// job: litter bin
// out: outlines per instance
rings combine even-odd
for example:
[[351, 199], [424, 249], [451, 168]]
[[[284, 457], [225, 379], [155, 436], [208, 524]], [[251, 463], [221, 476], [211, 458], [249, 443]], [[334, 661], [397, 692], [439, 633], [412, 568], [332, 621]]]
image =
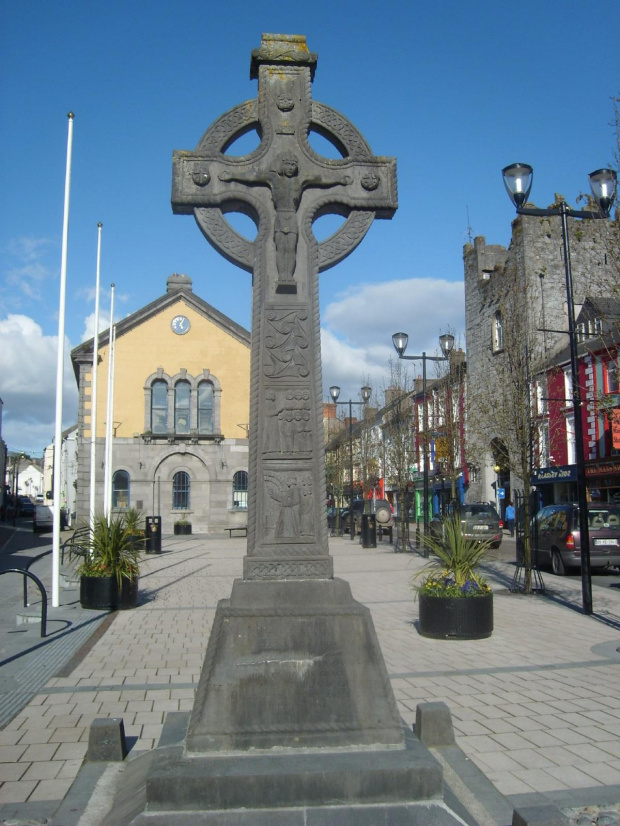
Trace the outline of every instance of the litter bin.
[[362, 514], [361, 537], [361, 543], [363, 548], [377, 548], [377, 539], [376, 518], [375, 514]]
[[145, 529], [146, 539], [146, 553], [160, 554], [162, 552], [161, 545], [161, 516], [147, 516], [146, 519]]

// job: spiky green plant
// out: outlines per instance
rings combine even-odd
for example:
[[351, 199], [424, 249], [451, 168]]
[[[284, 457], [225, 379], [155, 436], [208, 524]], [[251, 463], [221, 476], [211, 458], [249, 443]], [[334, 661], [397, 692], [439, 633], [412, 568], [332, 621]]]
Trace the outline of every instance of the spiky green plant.
[[123, 513], [128, 532], [134, 536], [144, 536], [144, 520], [142, 512], [135, 508], [131, 508]]
[[[432, 555], [428, 566], [416, 574], [412, 581], [412, 586], [416, 592], [423, 592], [431, 595], [460, 596], [464, 597], [479, 596], [490, 592], [490, 587], [484, 577], [476, 571], [482, 560], [487, 557], [492, 546], [491, 541], [478, 541], [463, 536], [460, 520], [453, 518], [444, 520], [441, 538], [428, 535], [424, 537], [425, 545]], [[416, 582], [420, 576], [426, 576], [421, 582]]]
[[77, 568], [77, 574], [85, 576], [100, 577], [115, 576], [120, 588], [122, 579], [132, 579], [139, 575], [139, 568], [141, 556], [140, 551], [135, 545], [134, 523], [127, 519], [126, 515], [122, 514], [111, 518], [109, 522], [105, 516], [97, 516], [89, 535], [86, 552]]

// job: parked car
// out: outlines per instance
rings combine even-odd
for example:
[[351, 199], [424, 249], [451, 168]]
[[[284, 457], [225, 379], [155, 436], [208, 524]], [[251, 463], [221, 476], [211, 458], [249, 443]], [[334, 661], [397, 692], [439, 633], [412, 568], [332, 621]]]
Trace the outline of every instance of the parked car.
[[[389, 501], [384, 499], [368, 500], [361, 499], [353, 501], [354, 534], [361, 533], [362, 521], [362, 517], [365, 512], [374, 514], [378, 531], [387, 531], [392, 528], [394, 523], [392, 507]], [[350, 531], [350, 522], [349, 518], [350, 508], [346, 508], [341, 516], [345, 526], [345, 532]]]
[[345, 508], [339, 508], [332, 506], [327, 508], [327, 519], [328, 529], [331, 531], [335, 531], [339, 526], [344, 528], [343, 513], [348, 510]]
[[[53, 531], [53, 510], [51, 506], [37, 504], [34, 506], [33, 521], [33, 532]], [[66, 514], [64, 509], [60, 510], [60, 525], [61, 529], [66, 528]]]
[[28, 496], [21, 495], [17, 497], [17, 515], [32, 518], [34, 511], [35, 507], [32, 501]]
[[[533, 554], [539, 565], [550, 565], [554, 574], [563, 575], [570, 569], [579, 569], [581, 565], [581, 550], [579, 524], [579, 509], [576, 503], [565, 503], [543, 507], [532, 520], [532, 544]], [[590, 543], [590, 562], [592, 568], [620, 567], [620, 505], [608, 503], [589, 503], [588, 508], [588, 519]], [[519, 563], [519, 548], [516, 555]]]
[[502, 524], [498, 513], [494, 506], [487, 503], [470, 503], [466, 504], [449, 505], [447, 516], [434, 516], [429, 525], [431, 536], [435, 539], [441, 539], [443, 535], [443, 519], [456, 517], [460, 520], [462, 533], [465, 538], [481, 541], [491, 541], [491, 547], [496, 549], [500, 547], [502, 539]]

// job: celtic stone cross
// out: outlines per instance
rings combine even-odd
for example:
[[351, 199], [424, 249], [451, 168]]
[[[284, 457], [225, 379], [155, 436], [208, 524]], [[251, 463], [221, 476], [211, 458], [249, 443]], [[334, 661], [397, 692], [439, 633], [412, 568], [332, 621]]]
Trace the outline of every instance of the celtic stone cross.
[[[359, 131], [340, 113], [310, 98], [317, 56], [308, 51], [304, 36], [263, 35], [261, 46], [252, 55], [250, 78], [258, 78], [258, 97], [229, 110], [208, 129], [195, 151], [174, 152], [172, 205], [175, 213], [192, 214], [209, 242], [230, 261], [253, 273], [248, 536], [244, 580], [332, 578], [333, 570], [327, 542], [318, 288], [318, 273], [338, 263], [360, 243], [375, 217], [390, 218], [397, 208], [396, 159], [375, 157]], [[320, 244], [312, 233], [313, 220], [329, 212], [346, 217], [340, 229]], [[254, 219], [258, 232], [253, 243], [237, 233], [224, 218], [225, 212], [240, 211]], [[258, 149], [245, 157], [226, 153], [236, 139], [254, 128], [262, 138]], [[307, 140], [313, 130], [334, 144], [343, 159], [333, 160], [318, 156]]]

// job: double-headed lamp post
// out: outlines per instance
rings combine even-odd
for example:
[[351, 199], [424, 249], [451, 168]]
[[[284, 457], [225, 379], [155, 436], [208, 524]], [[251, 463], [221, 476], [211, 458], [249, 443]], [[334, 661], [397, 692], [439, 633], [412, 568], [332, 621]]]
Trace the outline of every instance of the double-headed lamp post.
[[352, 410], [353, 405], [366, 405], [370, 399], [372, 392], [371, 387], [365, 386], [361, 388], [362, 401], [357, 401], [351, 400], [340, 402], [338, 401], [340, 390], [340, 386], [331, 386], [329, 390], [332, 401], [335, 405], [349, 405], [349, 456], [350, 460], [349, 469], [350, 493], [350, 510], [349, 514], [350, 526], [350, 539], [353, 540], [355, 535], [354, 524], [354, 512], [353, 505], [354, 501], [353, 478], [353, 433]]
[[[434, 361], [449, 361], [454, 344], [454, 336], [450, 334], [443, 334], [439, 340], [443, 356], [428, 356], [424, 351], [421, 356], [405, 355], [408, 342], [408, 334], [400, 332], [392, 335], [393, 345], [400, 359], [409, 360], [422, 360], [423, 366], [423, 381], [422, 385], [423, 403], [423, 430], [424, 434], [423, 443], [423, 521], [425, 538], [428, 533], [428, 503], [429, 485], [428, 462], [428, 419], [427, 396], [427, 379], [426, 364], [427, 360]], [[425, 543], [423, 555], [428, 557], [428, 550]]]
[[560, 215], [563, 245], [569, 338], [574, 419], [575, 449], [581, 554], [582, 586], [582, 599], [584, 614], [592, 614], [592, 600], [589, 533], [587, 506], [584, 446], [583, 441], [582, 400], [578, 369], [578, 357], [573, 294], [570, 247], [567, 218], [594, 219], [608, 219], [616, 191], [617, 175], [614, 170], [600, 169], [590, 174], [589, 179], [592, 192], [599, 211], [583, 210], [573, 210], [563, 200], [555, 206], [545, 209], [525, 206], [532, 187], [533, 169], [529, 164], [515, 163], [502, 169], [504, 183], [509, 196], [518, 214], [544, 217]]

